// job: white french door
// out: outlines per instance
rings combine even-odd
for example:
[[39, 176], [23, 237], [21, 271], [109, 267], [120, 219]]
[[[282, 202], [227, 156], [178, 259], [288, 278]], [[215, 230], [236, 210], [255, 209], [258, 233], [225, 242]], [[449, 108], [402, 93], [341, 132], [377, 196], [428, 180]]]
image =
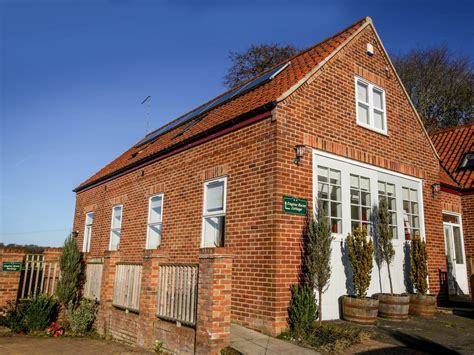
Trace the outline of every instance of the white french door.
[[443, 213], [444, 236], [445, 240], [445, 248], [448, 276], [448, 285], [450, 294], [468, 294], [467, 268], [466, 265], [464, 245], [461, 221], [460, 215], [449, 213]]

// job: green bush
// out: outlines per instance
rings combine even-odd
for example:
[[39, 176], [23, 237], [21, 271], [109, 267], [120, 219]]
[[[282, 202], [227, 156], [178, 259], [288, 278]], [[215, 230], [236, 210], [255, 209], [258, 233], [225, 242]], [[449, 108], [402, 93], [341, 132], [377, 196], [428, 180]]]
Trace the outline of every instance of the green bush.
[[292, 285], [290, 287], [292, 295], [288, 311], [289, 315], [289, 322], [290, 328], [296, 337], [300, 337], [308, 332], [314, 324], [317, 318], [316, 311], [316, 302], [313, 289], [306, 285]]
[[24, 316], [24, 320], [26, 328], [30, 331], [43, 330], [47, 327], [56, 319], [58, 312], [58, 304], [56, 300], [52, 297], [41, 294], [25, 301], [25, 306], [26, 308]]
[[82, 299], [77, 307], [74, 307], [74, 303], [70, 302], [67, 312], [67, 318], [70, 327], [73, 332], [80, 333], [84, 333], [90, 330], [95, 319], [96, 314], [97, 310], [97, 305], [96, 300]]
[[1, 318], [1, 323], [0, 325], [8, 327], [13, 332], [17, 333], [22, 331], [26, 331], [25, 319], [25, 315], [27, 307], [27, 303], [19, 303], [17, 304], [13, 302], [9, 301], [7, 305], [7, 308], [5, 316]]

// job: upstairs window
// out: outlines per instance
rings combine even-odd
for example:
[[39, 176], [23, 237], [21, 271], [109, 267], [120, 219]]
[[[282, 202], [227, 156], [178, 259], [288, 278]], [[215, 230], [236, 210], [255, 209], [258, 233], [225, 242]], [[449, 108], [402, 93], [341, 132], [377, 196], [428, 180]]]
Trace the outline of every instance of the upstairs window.
[[381, 133], [387, 134], [386, 110], [385, 107], [385, 90], [375, 86], [369, 82], [357, 77], [355, 79], [357, 108], [356, 108], [357, 124], [378, 132]]
[[222, 178], [210, 181], [209, 181], [204, 184], [204, 201], [203, 222], [203, 226], [201, 247], [216, 247], [224, 245], [225, 227], [226, 201], [226, 178]]
[[161, 243], [162, 227], [162, 220], [163, 198], [163, 194], [161, 194], [150, 197], [149, 202], [148, 225], [147, 240], [146, 245], [146, 249], [155, 249], [159, 247]]
[[94, 214], [91, 212], [86, 214], [85, 227], [83, 243], [83, 252], [88, 252], [90, 251], [90, 247], [92, 231], [93, 218]]
[[473, 152], [469, 152], [464, 155], [459, 166], [459, 169], [469, 169], [474, 170], [474, 154]]
[[110, 239], [109, 250], [118, 250], [119, 248], [121, 233], [122, 214], [123, 206], [119, 205], [121, 206], [114, 206], [112, 212], [112, 222], [111, 226]]

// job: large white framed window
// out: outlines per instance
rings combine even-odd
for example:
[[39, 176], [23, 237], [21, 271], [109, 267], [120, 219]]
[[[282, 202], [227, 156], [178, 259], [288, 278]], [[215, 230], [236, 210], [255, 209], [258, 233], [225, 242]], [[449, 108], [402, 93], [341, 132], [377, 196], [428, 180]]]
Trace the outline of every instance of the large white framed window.
[[122, 214], [123, 210], [123, 206], [122, 205], [118, 205], [113, 207], [112, 212], [112, 217], [110, 237], [109, 250], [118, 250], [119, 248], [121, 234]]
[[[320, 191], [330, 191], [324, 187], [327, 183], [320, 178], [321, 171], [320, 167], [329, 167], [333, 170], [340, 172], [340, 181], [337, 186], [340, 186], [340, 211], [338, 215], [341, 219], [341, 226], [337, 228], [337, 232], [333, 229], [334, 240], [342, 240], [358, 225], [368, 225], [368, 235], [371, 236], [373, 231], [371, 227], [373, 208], [378, 205], [380, 198], [387, 198], [392, 218], [391, 225], [394, 237], [394, 245], [400, 244], [399, 236], [403, 236], [405, 232], [405, 221], [403, 189], [407, 188], [413, 192], [413, 196], [422, 196], [422, 180], [345, 158], [321, 151], [314, 150], [313, 157], [314, 175], [314, 209], [316, 205], [318, 196], [324, 201], [328, 195], [327, 193], [321, 194]], [[417, 210], [416, 218], [417, 227], [423, 237], [424, 230], [422, 198], [420, 198], [413, 207]]]
[[155, 249], [159, 247], [161, 243], [162, 229], [162, 218], [164, 197], [163, 194], [160, 194], [149, 197], [149, 201], [148, 222], [146, 246], [146, 249]]
[[359, 77], [355, 77], [356, 107], [357, 124], [383, 134], [387, 134], [386, 103], [384, 90]]
[[225, 230], [226, 200], [227, 177], [216, 179], [204, 183], [204, 198], [202, 230], [202, 236], [201, 247], [211, 247], [224, 246]]
[[85, 222], [85, 226], [83, 242], [83, 252], [89, 252], [90, 250], [90, 246], [92, 233], [92, 229], [94, 213], [92, 212], [91, 212], [86, 214]]

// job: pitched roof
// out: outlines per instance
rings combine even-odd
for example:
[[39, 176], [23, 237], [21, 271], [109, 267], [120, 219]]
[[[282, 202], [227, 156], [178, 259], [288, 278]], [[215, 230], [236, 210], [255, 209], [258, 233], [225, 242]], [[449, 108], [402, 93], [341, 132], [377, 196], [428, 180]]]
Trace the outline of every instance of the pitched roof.
[[465, 125], [455, 127], [436, 131], [431, 134], [431, 139], [437, 150], [440, 158], [440, 162], [449, 178], [440, 175], [441, 182], [455, 187], [474, 188], [474, 171], [471, 169], [459, 169], [460, 162], [466, 152], [474, 152], [474, 123]]
[[[212, 128], [258, 109], [270, 103], [274, 102], [282, 95], [297, 84], [314, 68], [319, 64], [323, 62], [353, 35], [371, 22], [370, 17], [365, 17], [347, 28], [311, 47], [297, 54], [286, 61], [292, 63], [273, 79], [209, 111], [204, 118], [182, 134], [177, 136], [183, 129], [182, 124], [146, 144], [128, 149], [128, 150], [78, 186], [74, 191], [79, 191], [111, 177], [124, 170], [150, 158], [158, 155], [167, 149], [173, 147], [207, 131]], [[260, 74], [256, 78], [281, 65], [280, 63], [274, 67]], [[223, 96], [226, 92], [212, 100], [209, 103]], [[192, 111], [196, 111], [207, 103]]]

